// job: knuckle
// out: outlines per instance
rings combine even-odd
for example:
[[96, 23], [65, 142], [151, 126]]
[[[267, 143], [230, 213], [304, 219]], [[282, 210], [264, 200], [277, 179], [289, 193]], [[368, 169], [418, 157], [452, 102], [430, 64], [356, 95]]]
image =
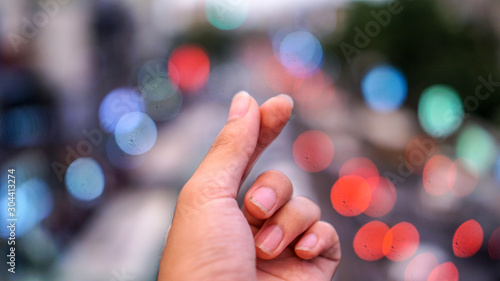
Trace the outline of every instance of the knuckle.
[[226, 197], [231, 197], [230, 191], [227, 187], [231, 182], [231, 176], [229, 171], [208, 171], [207, 174], [201, 176], [187, 183], [181, 191], [178, 200], [196, 209], [200, 208], [208, 202], [215, 199]]

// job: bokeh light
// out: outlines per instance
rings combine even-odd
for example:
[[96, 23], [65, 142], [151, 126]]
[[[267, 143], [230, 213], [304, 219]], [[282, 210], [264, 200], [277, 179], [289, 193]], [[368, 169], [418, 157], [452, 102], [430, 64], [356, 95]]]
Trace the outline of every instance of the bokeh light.
[[343, 177], [349, 175], [356, 175], [361, 177], [366, 180], [380, 176], [378, 170], [376, 166], [370, 159], [362, 157], [355, 157], [357, 158], [352, 158], [345, 162], [342, 166], [339, 171], [339, 177]]
[[[51, 163], [50, 163], [46, 154], [40, 150], [33, 150], [26, 150], [7, 160], [2, 163], [1, 168], [5, 171], [11, 168], [15, 167], [15, 174], [17, 186], [21, 183], [25, 183], [32, 179], [37, 179], [45, 182], [49, 179], [51, 171], [50, 168]], [[7, 191], [8, 173], [3, 173], [0, 177], [0, 193], [3, 187]], [[60, 174], [62, 180], [62, 173], [61, 175]]]
[[171, 54], [168, 61], [168, 74], [172, 82], [182, 90], [185, 95], [202, 89], [205, 85], [209, 77], [210, 67], [210, 62], [205, 50], [200, 47], [193, 45], [184, 45], [175, 49]]
[[118, 168], [124, 170], [128, 170], [136, 168], [140, 166], [144, 162], [144, 158], [140, 155], [131, 155], [126, 153], [122, 150], [120, 148], [116, 142], [114, 135], [111, 135], [108, 140], [106, 144], [106, 153], [108, 158], [113, 165]]
[[408, 264], [405, 270], [404, 281], [426, 281], [433, 269], [437, 267], [439, 263], [435, 255], [429, 252], [424, 252], [414, 257]]
[[183, 101], [183, 95], [177, 92], [171, 96], [165, 99], [156, 101], [146, 100], [146, 112], [153, 120], [158, 121], [165, 121], [170, 120], [176, 117], [179, 113], [182, 107]]
[[500, 260], [500, 227], [497, 227], [492, 233], [489, 240], [488, 245], [488, 253], [490, 258], [494, 260]]
[[41, 226], [33, 227], [29, 232], [26, 233], [25, 238], [21, 246], [22, 251], [30, 261], [36, 264], [44, 266], [51, 263], [56, 257], [58, 253], [57, 244], [52, 234]]
[[368, 206], [364, 213], [371, 217], [380, 217], [385, 215], [392, 210], [395, 204], [397, 196], [396, 189], [392, 182], [388, 179], [384, 177], [373, 177], [366, 180], [371, 189], [371, 198]]
[[284, 38], [289, 34], [293, 32], [298, 31], [295, 27], [291, 26], [286, 26], [278, 25], [271, 23], [271, 25], [275, 25], [269, 28], [268, 35], [272, 45], [272, 49], [275, 57], [279, 60], [280, 58], [280, 50], [281, 44]]
[[166, 64], [166, 60], [162, 59], [153, 59], [144, 63], [139, 70], [137, 77], [137, 82], [139, 90], [146, 100], [153, 101], [160, 101], [165, 100], [175, 95], [178, 87], [169, 80], [168, 75]]
[[130, 88], [117, 88], [106, 95], [102, 101], [99, 108], [99, 118], [102, 128], [109, 133], [113, 133], [117, 124], [121, 117], [131, 112], [144, 112], [145, 108], [144, 98], [136, 91]]
[[454, 235], [452, 243], [455, 256], [462, 258], [470, 257], [477, 253], [482, 245], [484, 233], [482, 228], [480, 224], [475, 220], [471, 219], [463, 223], [456, 231]]
[[421, 126], [428, 134], [434, 137], [444, 137], [448, 136], [457, 130], [460, 126], [464, 117], [464, 110], [462, 102], [455, 90], [447, 86], [441, 85], [435, 85], [425, 90], [421, 95], [418, 106], [418, 115]]
[[[121, 1], [94, 1], [57, 7], [49, 5], [68, 1], [20, 1], [5, 1], [0, 4], [0, 152], [0, 205], [7, 206], [7, 169], [15, 167], [17, 209], [19, 217], [16, 247], [17, 275], [10, 278], [26, 281], [134, 279], [138, 281], [154, 279], [179, 190], [192, 175], [224, 123], [235, 92], [248, 91], [259, 105], [283, 92], [291, 96], [295, 106], [285, 129], [249, 170], [248, 181], [268, 169], [282, 170], [294, 184], [294, 194], [312, 198], [322, 211], [322, 219], [334, 223], [341, 241], [343, 259], [334, 280], [457, 280], [459, 270], [462, 280], [500, 280], [500, 59], [500, 0], [468, 1], [401, 1], [387, 0], [315, 1], [185, 0]], [[461, 237], [462, 222], [475, 218], [483, 231], [483, 244]], [[0, 245], [6, 234], [7, 209], [0, 207]], [[467, 243], [454, 250], [454, 235]], [[457, 257], [455, 253], [473, 252], [478, 251], [468, 258]], [[267, 132], [261, 132], [260, 139], [266, 141]]]
[[308, 172], [314, 173], [322, 171], [328, 167], [333, 159], [334, 155], [334, 144], [328, 135], [320, 131], [315, 130], [311, 130], [303, 133], [296, 139], [293, 145], [293, 156], [296, 163], [299, 167]]
[[323, 49], [318, 39], [310, 33], [306, 31], [296, 31], [289, 34], [281, 41], [279, 54], [281, 62], [291, 74], [297, 77], [307, 77], [312, 75], [317, 71], [322, 64], [323, 60]]
[[356, 216], [362, 213], [368, 208], [371, 198], [371, 188], [365, 179], [355, 175], [350, 175], [339, 178], [332, 188], [330, 197], [334, 209], [340, 214], [347, 217]]
[[406, 222], [400, 222], [389, 229], [384, 238], [382, 249], [385, 256], [389, 259], [393, 261], [402, 261], [406, 260], [410, 258], [414, 255], [418, 248], [420, 241], [420, 237], [418, 231], [413, 224]]
[[115, 131], [115, 138], [118, 145], [125, 153], [133, 155], [139, 155], [147, 152], [155, 145], [157, 138], [157, 129], [153, 120], [146, 114], [139, 112], [132, 112], [123, 116], [117, 123]]
[[384, 255], [382, 249], [382, 244], [385, 236], [389, 228], [385, 223], [378, 221], [372, 221], [367, 223], [359, 229], [354, 238], [353, 245], [354, 250], [357, 256], [364, 260], [373, 261], [381, 259]]
[[426, 164], [430, 157], [440, 152], [439, 148], [436, 141], [432, 138], [426, 135], [415, 135], [408, 143], [405, 152], [405, 158], [406, 162], [414, 168], [416, 173], [422, 173]]
[[368, 106], [372, 109], [379, 112], [388, 112], [396, 110], [402, 105], [406, 98], [407, 94], [407, 83], [403, 74], [397, 69], [391, 66], [385, 65], [378, 66], [370, 70], [363, 79], [361, 86], [364, 99]]
[[205, 13], [208, 21], [215, 27], [222, 30], [229, 30], [234, 29], [242, 25], [247, 17], [248, 9], [248, 0], [207, 0], [205, 3]]
[[0, 115], [0, 140], [6, 145], [12, 147], [20, 147], [42, 145], [49, 141], [53, 134], [53, 128], [51, 125], [52, 119], [49, 112], [42, 106], [29, 105], [12, 108]]
[[145, 111], [154, 121], [166, 121], [175, 118], [180, 111], [182, 105], [183, 97], [181, 93], [179, 93], [177, 85], [173, 83], [169, 80], [166, 65], [166, 61], [163, 59], [153, 59], [144, 63], [139, 70], [137, 77], [139, 89], [144, 98], [145, 104]]
[[443, 155], [438, 154], [433, 156], [426, 164], [423, 173], [423, 185], [427, 193], [431, 195], [436, 196], [442, 195], [446, 193], [452, 189], [455, 183], [457, 175], [456, 167], [451, 159]]
[[459, 273], [457, 267], [451, 262], [446, 262], [442, 264], [433, 269], [428, 278], [427, 281], [458, 281], [459, 279]]
[[30, 206], [36, 210], [40, 220], [47, 218], [51, 213], [53, 209], [54, 202], [53, 201], [53, 196], [48, 185], [47, 185], [45, 181], [39, 179], [33, 178], [23, 184], [26, 186], [27, 191], [33, 199], [33, 205]]
[[[42, 179], [33, 178], [21, 184], [16, 187], [15, 202], [15, 217], [10, 216], [7, 208], [9, 195], [8, 197], [7, 189], [5, 189], [0, 198], [0, 202], [6, 207], [0, 209], [1, 220], [7, 222], [7, 219], [17, 218], [16, 227], [16, 236], [22, 236], [38, 224], [44, 219], [49, 216], [52, 211], [54, 202], [52, 193], [46, 183]], [[8, 237], [10, 230], [6, 227], [2, 227], [0, 230], [0, 235], [3, 237]]]
[[462, 158], [466, 167], [469, 171], [481, 174], [488, 172], [491, 167], [495, 164], [495, 158], [498, 152], [497, 146], [494, 139], [487, 131], [480, 127], [475, 125], [466, 126], [459, 136], [457, 141], [456, 152], [457, 157]]
[[66, 187], [70, 194], [78, 200], [87, 201], [93, 200], [101, 195], [104, 189], [105, 180], [103, 171], [101, 167], [93, 158], [86, 157], [84, 158], [78, 158], [70, 164], [66, 173], [65, 180]]

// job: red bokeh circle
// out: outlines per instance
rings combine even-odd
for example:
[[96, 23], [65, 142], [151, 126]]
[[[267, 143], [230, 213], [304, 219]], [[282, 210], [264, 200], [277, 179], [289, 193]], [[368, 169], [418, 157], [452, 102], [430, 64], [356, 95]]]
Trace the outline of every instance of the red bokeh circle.
[[185, 93], [195, 92], [203, 88], [208, 80], [210, 69], [210, 63], [207, 53], [201, 48], [194, 45], [184, 45], [175, 49], [171, 54], [168, 61], [168, 69], [169, 77], [173, 83], [174, 83]]
[[346, 176], [339, 179], [333, 186], [331, 192], [331, 201], [334, 209], [340, 214], [347, 217], [356, 216], [360, 214], [366, 210], [371, 199], [371, 189], [366, 180], [358, 176], [353, 175], [351, 176]]
[[425, 189], [430, 195], [437, 196], [442, 195], [446, 193], [451, 190], [455, 183], [456, 177], [456, 168], [452, 160], [447, 157], [443, 155], [434, 155], [426, 164], [423, 173], [423, 184]]
[[366, 180], [372, 190], [371, 197], [368, 208], [363, 212], [367, 215], [371, 217], [380, 217], [385, 215], [392, 210], [395, 204], [397, 195], [395, 187], [391, 181], [384, 177], [373, 177]]
[[357, 158], [352, 158], [345, 162], [340, 169], [339, 173], [339, 177], [350, 175], [356, 175], [361, 177], [367, 180], [367, 179], [380, 176], [378, 170], [376, 166], [370, 159], [362, 157], [355, 157]]
[[383, 240], [389, 228], [385, 223], [378, 221], [372, 221], [367, 223], [359, 229], [354, 238], [353, 245], [354, 250], [357, 256], [364, 260], [373, 261], [381, 259], [384, 255], [382, 251], [382, 246]]
[[455, 265], [451, 262], [447, 262], [440, 265], [439, 265], [433, 269], [428, 278], [427, 281], [458, 281], [459, 279], [459, 274], [458, 270]]
[[305, 171], [313, 173], [319, 172], [327, 168], [333, 160], [334, 154], [334, 145], [329, 136], [321, 131], [311, 130], [303, 133], [296, 139], [293, 145], [293, 154], [296, 164]]
[[472, 219], [465, 222], [459, 226], [454, 235], [452, 244], [455, 256], [463, 258], [472, 256], [479, 251], [482, 244], [484, 235], [483, 230], [480, 224]]
[[387, 258], [393, 261], [403, 261], [408, 259], [415, 254], [418, 248], [420, 240], [418, 230], [411, 223], [405, 222], [400, 222], [392, 227], [386, 234], [384, 238], [383, 245], [383, 252]]
[[496, 260], [500, 260], [500, 226], [493, 231], [493, 232], [490, 237], [488, 244], [488, 252], [491, 259]]

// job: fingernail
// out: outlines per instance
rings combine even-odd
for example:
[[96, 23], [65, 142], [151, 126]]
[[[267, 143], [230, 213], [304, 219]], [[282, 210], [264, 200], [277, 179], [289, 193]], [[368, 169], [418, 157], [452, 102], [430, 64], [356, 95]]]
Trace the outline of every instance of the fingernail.
[[296, 246], [296, 249], [308, 250], [312, 250], [316, 244], [318, 239], [317, 240], [317, 236], [313, 233], [310, 233], [303, 237], [300, 241]]
[[266, 253], [270, 255], [274, 252], [280, 243], [283, 238], [283, 232], [281, 228], [277, 225], [270, 225], [259, 234], [256, 238], [256, 246]]
[[260, 187], [253, 193], [250, 199], [251, 203], [252, 202], [260, 209], [266, 214], [269, 214], [276, 202], [276, 195], [274, 191], [270, 188], [266, 187]]
[[294, 102], [292, 97], [286, 94], [280, 94], [280, 96], [281, 96], [288, 100], [292, 106], [292, 107], [294, 106]]
[[250, 103], [250, 97], [248, 93], [244, 92], [240, 92], [234, 96], [230, 109], [228, 117], [228, 121], [244, 116], [248, 111]]

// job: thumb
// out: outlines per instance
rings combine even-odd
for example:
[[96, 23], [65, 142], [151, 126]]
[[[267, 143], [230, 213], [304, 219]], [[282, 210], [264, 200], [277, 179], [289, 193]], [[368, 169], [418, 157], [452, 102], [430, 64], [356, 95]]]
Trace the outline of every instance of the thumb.
[[245, 170], [256, 147], [259, 133], [260, 121], [260, 113], [258, 104], [247, 92], [240, 92], [234, 96], [230, 109], [227, 122], [215, 140], [206, 156], [192, 177], [184, 187], [183, 192], [195, 192], [194, 196], [205, 196], [202, 201], [206, 201], [211, 199], [227, 197], [236, 198], [242, 177]]

